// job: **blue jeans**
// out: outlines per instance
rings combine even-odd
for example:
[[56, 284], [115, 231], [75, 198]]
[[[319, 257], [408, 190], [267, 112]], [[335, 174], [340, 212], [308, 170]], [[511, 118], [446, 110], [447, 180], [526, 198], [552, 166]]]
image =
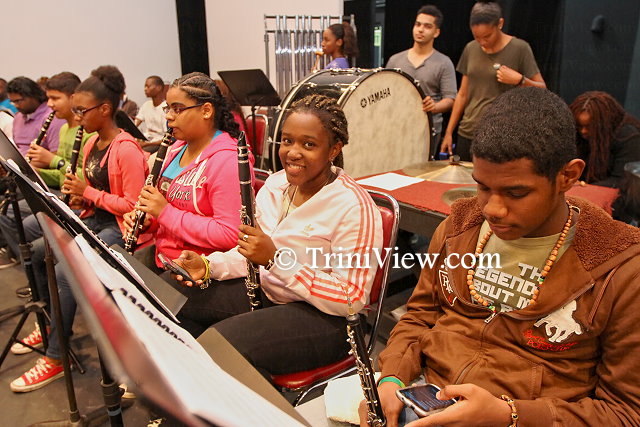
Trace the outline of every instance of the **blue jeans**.
[[[72, 335], [72, 327], [75, 315], [77, 305], [72, 293], [70, 284], [60, 266], [56, 265], [56, 277], [60, 302], [63, 333], [67, 339]], [[41, 238], [34, 242], [32, 258], [36, 277], [36, 283], [43, 299], [47, 302], [47, 306], [49, 306], [49, 290], [47, 285], [46, 268], [46, 264], [44, 260], [44, 240]], [[117, 223], [113, 222], [100, 224], [91, 217], [84, 220], [87, 226], [91, 229], [109, 246], [116, 244], [123, 245], [122, 233], [119, 228]], [[51, 329], [49, 335], [49, 346], [46, 352], [46, 356], [50, 358], [59, 360], [61, 358], [60, 349], [60, 343], [58, 339], [55, 313], [51, 312]]]
[[[18, 234], [13, 207], [14, 206], [10, 205], [5, 215], [0, 215], [0, 246], [8, 245], [17, 259], [21, 256], [19, 248]], [[31, 242], [43, 235], [36, 218], [32, 213], [25, 199], [21, 199], [18, 203], [26, 239], [27, 242]]]

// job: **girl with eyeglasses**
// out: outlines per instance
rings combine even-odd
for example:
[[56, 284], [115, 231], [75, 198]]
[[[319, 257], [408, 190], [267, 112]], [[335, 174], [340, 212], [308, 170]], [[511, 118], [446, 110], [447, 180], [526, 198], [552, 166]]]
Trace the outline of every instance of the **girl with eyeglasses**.
[[[72, 174], [67, 174], [62, 187], [62, 193], [72, 195], [72, 207], [83, 209], [80, 215], [84, 222], [109, 246], [115, 244], [123, 245], [123, 214], [132, 210], [142, 188], [148, 171], [145, 155], [133, 136], [117, 127], [114, 116], [125, 88], [124, 77], [115, 66], [102, 66], [92, 71], [91, 76], [79, 85], [72, 98], [72, 110], [79, 118], [85, 132], [97, 132], [84, 145], [83, 172], [86, 182]], [[64, 375], [61, 360], [61, 351], [56, 328], [55, 312], [51, 312], [51, 327], [46, 355], [38, 360], [31, 369], [9, 385], [13, 392], [29, 392], [40, 388]], [[76, 309], [76, 304], [63, 271], [56, 269], [56, 276], [62, 313], [61, 317], [63, 333], [66, 337], [70, 336]], [[37, 277], [46, 277], [46, 265], [44, 261], [44, 244], [41, 238], [33, 242], [32, 264]], [[34, 347], [42, 346], [41, 332], [36, 328], [25, 341]], [[49, 295], [46, 280], [35, 280], [41, 296]], [[22, 350], [21, 354], [30, 352]]]
[[[201, 73], [190, 73], [175, 80], [168, 91], [165, 110], [168, 125], [177, 141], [169, 148], [156, 186], [144, 186], [136, 207], [147, 214], [143, 227], [155, 234], [155, 248], [149, 247], [136, 252], [136, 257], [158, 273], [162, 265], [158, 258], [160, 252], [170, 259], [177, 258], [184, 249], [201, 253], [228, 250], [235, 246], [240, 218], [239, 212], [241, 204], [237, 159], [237, 140], [239, 129], [219, 89], [211, 78]], [[127, 232], [132, 229], [135, 219], [135, 211], [125, 214], [125, 225]]]
[[[80, 216], [87, 216], [86, 223], [109, 244], [117, 243], [122, 245], [123, 215], [133, 208], [148, 173], [148, 167], [145, 156], [133, 136], [119, 128], [115, 121], [115, 114], [125, 87], [124, 77], [115, 66], [102, 66], [93, 71], [91, 76], [80, 84], [73, 96], [73, 112], [79, 117], [86, 133], [96, 131], [98, 135], [88, 140], [84, 148], [84, 161], [83, 170], [86, 182], [71, 174], [67, 174], [62, 190], [63, 193], [83, 197], [86, 210]], [[150, 236], [144, 238], [149, 241]]]

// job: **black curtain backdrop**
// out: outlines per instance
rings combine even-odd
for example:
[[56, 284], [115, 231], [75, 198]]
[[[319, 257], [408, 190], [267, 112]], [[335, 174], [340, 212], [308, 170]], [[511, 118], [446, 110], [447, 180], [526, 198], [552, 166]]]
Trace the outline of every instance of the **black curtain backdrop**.
[[347, 16], [353, 14], [355, 18], [355, 23], [357, 31], [357, 42], [359, 50], [359, 55], [356, 61], [357, 66], [363, 68], [370, 68], [372, 65], [373, 43], [373, 21], [372, 8], [372, 4], [376, 2], [372, 0], [352, 0], [344, 2], [344, 15]]
[[198, 71], [210, 75], [206, 22], [205, 0], [176, 0], [176, 4], [178, 27], [182, 74]]

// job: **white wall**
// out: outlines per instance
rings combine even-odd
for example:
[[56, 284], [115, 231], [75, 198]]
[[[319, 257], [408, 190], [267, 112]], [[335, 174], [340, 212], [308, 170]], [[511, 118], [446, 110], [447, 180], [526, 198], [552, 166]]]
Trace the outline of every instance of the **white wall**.
[[[206, 5], [208, 44], [211, 75], [220, 70], [234, 70], [259, 68], [265, 70], [264, 15], [341, 15], [343, 11], [343, 0], [270, 0], [266, 1], [246, 0], [232, 0], [228, 1], [212, 0], [207, 0]], [[273, 34], [271, 34], [270, 60], [273, 71]], [[274, 73], [272, 72], [271, 80], [275, 87]]]
[[35, 80], [41, 76], [50, 76], [62, 71], [72, 71], [82, 79], [88, 77], [91, 70], [100, 65], [115, 65], [123, 72], [126, 81], [128, 96], [140, 105], [146, 99], [143, 91], [144, 81], [147, 76], [156, 74], [169, 82], [181, 74], [175, 0], [115, 0], [103, 1], [89, 0], [23, 1], [5, 0], [2, 4], [0, 32], [0, 76], [8, 80], [22, 74]]

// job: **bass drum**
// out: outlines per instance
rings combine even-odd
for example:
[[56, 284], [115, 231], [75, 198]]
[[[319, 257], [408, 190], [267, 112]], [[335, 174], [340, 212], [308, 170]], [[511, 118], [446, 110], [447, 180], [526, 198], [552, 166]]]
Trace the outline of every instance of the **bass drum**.
[[292, 87], [277, 110], [272, 136], [276, 143], [272, 145], [271, 155], [273, 170], [282, 169], [277, 152], [281, 135], [284, 117], [293, 103], [307, 95], [319, 93], [335, 98], [343, 110], [348, 121], [349, 143], [343, 147], [344, 159], [344, 168], [351, 176], [356, 178], [377, 173], [401, 169], [407, 165], [428, 160], [429, 151], [432, 135], [432, 123], [431, 114], [422, 112], [422, 101], [424, 93], [417, 83], [407, 74], [395, 69], [375, 69], [371, 70], [355, 69], [331, 70], [320, 71], [305, 78]]

